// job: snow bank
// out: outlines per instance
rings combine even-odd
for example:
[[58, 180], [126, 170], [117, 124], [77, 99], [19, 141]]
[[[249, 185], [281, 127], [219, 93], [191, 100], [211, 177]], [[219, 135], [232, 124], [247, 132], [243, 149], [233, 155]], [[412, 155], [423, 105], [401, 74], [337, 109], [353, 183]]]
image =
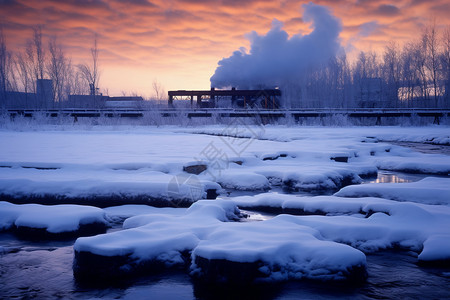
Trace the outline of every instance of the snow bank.
[[410, 157], [392, 157], [381, 159], [375, 159], [376, 166], [380, 169], [386, 170], [403, 172], [410, 173], [426, 174], [449, 175], [450, 173], [450, 156], [434, 155], [423, 155], [417, 154], [417, 158], [413, 159]]
[[146, 169], [135, 171], [103, 169], [94, 169], [90, 167], [72, 167], [66, 166], [60, 169], [52, 170], [42, 170], [26, 168], [0, 168], [0, 195], [12, 202], [18, 202], [31, 201], [47, 204], [72, 203], [95, 205], [101, 207], [120, 204], [135, 203], [149, 204], [157, 206], [188, 206], [196, 200], [207, 197], [207, 191], [211, 189], [220, 190], [220, 186], [211, 182], [201, 181], [195, 177], [184, 181], [176, 180], [183, 177], [179, 175], [172, 175]]
[[354, 279], [364, 280], [366, 259], [363, 253], [346, 245], [323, 240], [318, 232], [309, 227], [296, 225], [290, 216], [284, 215], [262, 222], [240, 223], [229, 224], [217, 228], [207, 239], [201, 240], [192, 253], [193, 264], [191, 266], [192, 274], [208, 281], [223, 281], [241, 283], [252, 281], [282, 281], [292, 279], [344, 280], [354, 277]]
[[392, 203], [389, 200], [377, 198], [341, 198], [333, 196], [316, 196], [312, 197], [273, 193], [264, 193], [254, 196], [243, 196], [230, 198], [239, 208], [244, 209], [264, 211], [275, 213], [286, 213], [300, 215], [327, 215], [346, 214], [348, 215], [359, 214], [363, 216], [369, 213], [367, 205], [376, 203], [383, 204]]
[[75, 254], [74, 269], [75, 276], [87, 278], [98, 277], [121, 277], [136, 273], [143, 269], [148, 272], [155, 268], [184, 266], [189, 252], [198, 244], [199, 240], [212, 231], [219, 223], [228, 221], [232, 219], [237, 219], [238, 210], [232, 202], [216, 201], [199, 201], [194, 204], [182, 215], [172, 214], [158, 214], [140, 215], [127, 219], [124, 225], [124, 230], [112, 233], [77, 239], [74, 245]]
[[450, 205], [450, 178], [427, 177], [417, 182], [405, 183], [390, 183], [374, 184], [354, 185], [345, 187], [335, 194], [336, 196], [345, 197], [377, 197], [401, 201], [407, 201], [421, 203]]
[[422, 262], [428, 263], [437, 261], [442, 266], [445, 260], [447, 265], [450, 264], [450, 235], [448, 234], [446, 235], [433, 235], [429, 237], [424, 243], [423, 251], [419, 255], [418, 259]]
[[[420, 252], [422, 248], [427, 252], [438, 251], [438, 253], [448, 253], [448, 250], [442, 250], [439, 242], [433, 240], [440, 239], [443, 247], [447, 243], [445, 239], [450, 233], [450, 206], [430, 205], [407, 202], [399, 202], [385, 199], [373, 198], [342, 198], [334, 196], [303, 197], [292, 195], [281, 195], [268, 193], [255, 196], [234, 197], [234, 202], [241, 208], [273, 209], [278, 207], [287, 211], [295, 211], [300, 214], [320, 213], [324, 216], [299, 216], [295, 218], [297, 224], [317, 229], [325, 239], [347, 244], [367, 252], [398, 246]], [[427, 242], [431, 237], [432, 241]]]
[[259, 174], [242, 171], [226, 171], [218, 178], [218, 182], [223, 188], [227, 188], [239, 190], [248, 190], [252, 191], [263, 190], [269, 190], [270, 186], [269, 180], [264, 176]]
[[[74, 245], [74, 249], [78, 252], [91, 252], [98, 255], [111, 256], [129, 254], [138, 260], [143, 259], [155, 259], [169, 250], [166, 249], [171, 247], [171, 241], [175, 238], [172, 245], [179, 251], [190, 249], [198, 242], [198, 238], [191, 232], [198, 230], [207, 230], [210, 225], [214, 225], [222, 221], [227, 221], [231, 218], [237, 218], [235, 214], [237, 210], [232, 202], [206, 201], [195, 202], [183, 215], [158, 213], [146, 215], [137, 215], [126, 220], [123, 225], [125, 230], [108, 234], [85, 238], [79, 238]], [[175, 242], [179, 238], [184, 241]], [[142, 258], [140, 254], [144, 255]]]
[[[209, 188], [214, 181], [230, 189], [247, 190], [264, 190], [273, 186], [282, 186], [304, 191], [337, 190], [345, 185], [361, 183], [361, 177], [376, 175], [378, 168], [390, 170], [445, 174], [450, 170], [450, 156], [417, 153], [407, 148], [377, 142], [379, 137], [396, 141], [404, 131], [414, 140], [430, 138], [442, 140], [448, 135], [448, 128], [441, 127], [417, 128], [391, 127], [371, 127], [369, 136], [367, 128], [357, 127], [346, 128], [263, 126], [233, 125], [229, 126], [213, 126], [206, 128], [147, 127], [121, 127], [114, 131], [108, 128], [96, 127], [89, 130], [65, 130], [22, 132], [0, 131], [0, 139], [5, 147], [0, 148], [0, 192], [9, 202], [19, 197], [28, 202], [30, 198], [51, 198], [55, 204], [66, 199], [103, 198], [105, 207], [107, 197], [117, 200], [114, 205], [134, 203], [148, 203], [147, 199], [153, 199], [155, 205], [170, 205], [166, 200], [176, 200], [186, 206], [199, 199], [206, 198], [210, 189], [220, 190], [220, 186]], [[198, 173], [197, 177], [191, 179], [178, 177], [188, 171]], [[203, 132], [215, 135], [195, 134], [191, 132]]]
[[[215, 280], [208, 275], [215, 268], [210, 264], [221, 260], [226, 265], [257, 263], [256, 273], [246, 274], [246, 280], [262, 279], [279, 281], [293, 278], [344, 279], [356, 275], [364, 277], [365, 271], [365, 255], [349, 246], [323, 240], [316, 230], [303, 226], [299, 226], [287, 216], [277, 218], [269, 222], [243, 223], [228, 222], [237, 219], [238, 210], [232, 201], [217, 200], [215, 201], [198, 201], [189, 208], [184, 215], [160, 214], [139, 215], [125, 220], [123, 231], [78, 239], [74, 245], [75, 253], [74, 272], [79, 276], [122, 276], [146, 269], [153, 269], [157, 266], [173, 267], [190, 265], [193, 276]], [[227, 277], [227, 272], [223, 272], [219, 278]], [[105, 266], [105, 260], [110, 262]]]
[[186, 208], [174, 208], [170, 207], [158, 208], [150, 206], [144, 205], [123, 205], [121, 206], [116, 206], [108, 207], [103, 209], [106, 214], [109, 218], [121, 217], [122, 218], [128, 218], [139, 215], [154, 214], [159, 213], [169, 214], [180, 215], [186, 212]]
[[77, 235], [82, 231], [84, 232], [89, 231], [89, 228], [95, 232], [105, 232], [108, 223], [105, 217], [105, 213], [101, 209], [87, 206], [71, 205], [64, 205], [46, 206], [35, 204], [16, 205], [6, 202], [0, 202], [0, 230], [7, 230], [11, 229], [20, 233], [30, 234], [29, 238], [49, 237], [65, 236], [69, 234]]
[[208, 134], [213, 135], [225, 135], [239, 137], [253, 138], [283, 142], [289, 142], [297, 140], [333, 140], [337, 140], [351, 136], [356, 137], [361, 141], [365, 140], [374, 142], [383, 141], [410, 142], [424, 143], [449, 144], [450, 138], [448, 131], [449, 127], [444, 125], [442, 126], [429, 126], [423, 127], [413, 126], [409, 127], [403, 126], [371, 126], [369, 132], [369, 127], [360, 127], [356, 126], [350, 127], [341, 126], [337, 127], [307, 126], [287, 126], [275, 125], [257, 126], [245, 125], [246, 129], [231, 131], [228, 127], [218, 126], [211, 126], [199, 128], [185, 129], [183, 131]]
[[[204, 128], [117, 128], [113, 130], [98, 127], [86, 130], [15, 132], [0, 129], [0, 193], [3, 199], [19, 199], [32, 201], [53, 199], [55, 203], [77, 199], [103, 199], [103, 206], [130, 203], [145, 203], [158, 199], [177, 205], [191, 203], [203, 198], [207, 190], [220, 190], [219, 182], [228, 188], [246, 190], [266, 189], [272, 186], [290, 187], [296, 190], [316, 191], [323, 189], [335, 190], [347, 185], [361, 183], [361, 177], [375, 174], [379, 168], [437, 173], [448, 172], [449, 156], [417, 153], [410, 149], [385, 143], [379, 140], [401, 140], [445, 142], [448, 137], [448, 127], [354, 127], [350, 128], [255, 126], [240, 124], [236, 127], [222, 126]], [[449, 234], [449, 178], [427, 179], [414, 184], [373, 184], [347, 186], [334, 196], [320, 197], [298, 197], [291, 195], [266, 194], [253, 197], [222, 201], [200, 201], [185, 210], [142, 209], [142, 214], [134, 207], [107, 210], [106, 214], [125, 221], [123, 231], [76, 240], [74, 273], [101, 276], [105, 274], [128, 274], [141, 270], [146, 272], [156, 266], [192, 266], [193, 276], [232, 277], [234, 268], [249, 278], [280, 280], [288, 278], [303, 278], [336, 279], [360, 273], [364, 264], [362, 251], [399, 246], [421, 252], [421, 260], [446, 259], [448, 253], [441, 248]], [[240, 207], [258, 208], [267, 207], [286, 213], [308, 214], [313, 216], [282, 216], [258, 223], [235, 223], [227, 221], [236, 219], [236, 204]], [[1, 212], [3, 229], [14, 225], [21, 214], [5, 204]], [[183, 172], [183, 168], [193, 167], [204, 162], [207, 168], [196, 176]], [[207, 131], [213, 135], [190, 134], [194, 131]], [[400, 202], [374, 198], [374, 196], [404, 201]], [[359, 198], [365, 195], [373, 198]]]

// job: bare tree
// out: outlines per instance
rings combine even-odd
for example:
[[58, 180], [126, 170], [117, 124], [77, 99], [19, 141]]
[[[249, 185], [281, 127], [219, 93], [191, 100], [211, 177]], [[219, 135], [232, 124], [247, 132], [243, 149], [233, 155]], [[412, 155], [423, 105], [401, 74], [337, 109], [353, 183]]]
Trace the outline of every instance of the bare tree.
[[17, 52], [15, 60], [16, 72], [18, 75], [20, 82], [25, 93], [29, 93], [33, 89], [33, 85], [32, 70], [31, 71], [30, 66], [27, 62], [27, 59], [23, 53], [19, 52]]
[[33, 86], [32, 84], [33, 90], [37, 95], [38, 107], [47, 107], [47, 98], [52, 96], [47, 94], [44, 84], [43, 80], [46, 73], [46, 55], [42, 40], [42, 26], [37, 26], [33, 28], [33, 35], [32, 39], [28, 40], [25, 51], [26, 55], [26, 63], [29, 64], [32, 76]]
[[388, 103], [392, 106], [397, 106], [398, 100], [398, 92], [400, 85], [401, 70], [401, 66], [398, 48], [396, 42], [390, 42], [385, 48], [383, 56], [383, 66], [382, 64], [383, 79], [387, 86], [387, 91], [386, 95]]
[[[14, 70], [15, 62], [13, 55], [14, 54], [7, 49], [6, 41], [4, 36], [2, 27], [0, 25], [0, 106], [6, 105], [9, 91], [18, 91], [17, 81], [17, 77]], [[18, 103], [14, 103], [15, 105]]]
[[7, 60], [8, 52], [7, 52], [5, 39], [3, 34], [3, 30], [0, 26], [0, 105], [4, 105], [6, 102], [7, 77]]
[[54, 98], [58, 103], [60, 108], [67, 94], [67, 87], [68, 83], [71, 64], [69, 59], [65, 57], [63, 50], [61, 45], [57, 43], [56, 37], [53, 37], [49, 42], [48, 46], [49, 50], [49, 62], [47, 67], [47, 71], [49, 75], [52, 80], [54, 89]]
[[165, 98], [165, 90], [161, 83], [155, 78], [152, 82], [152, 86], [155, 100], [161, 101], [162, 100]]
[[97, 43], [97, 35], [94, 38], [94, 43], [93, 48], [90, 49], [92, 61], [92, 65], [86, 64], [77, 65], [82, 77], [86, 80], [89, 86], [90, 90], [90, 94], [93, 98], [93, 103], [95, 107], [98, 103], [97, 102], [98, 87], [99, 83], [100, 73], [98, 65], [98, 59], [99, 51]]
[[435, 107], [439, 106], [438, 105], [438, 100], [440, 93], [438, 89], [438, 77], [437, 79], [438, 73], [438, 39], [436, 26], [436, 22], [434, 19], [431, 24], [426, 27], [422, 35], [422, 39], [426, 47], [427, 52], [426, 61], [426, 65], [428, 72], [428, 76], [432, 83], [433, 88], [434, 102]]
[[444, 88], [445, 92], [444, 97], [444, 103], [445, 107], [450, 107], [450, 26], [447, 26], [444, 31], [442, 37], [442, 48], [443, 50], [441, 55], [442, 77], [443, 75]]
[[45, 69], [45, 51], [42, 44], [42, 28], [39, 26], [33, 28], [33, 38], [27, 41], [26, 52], [27, 58], [32, 68], [34, 79], [38, 80], [39, 79], [44, 79]]
[[415, 94], [414, 94], [417, 86], [420, 81], [417, 75], [418, 73], [414, 67], [414, 51], [415, 45], [412, 43], [407, 43], [403, 48], [401, 55], [401, 74], [402, 80], [401, 99], [405, 101], [407, 106], [411, 106]]
[[411, 44], [412, 48], [413, 68], [417, 75], [418, 80], [419, 84], [419, 94], [417, 95], [417, 91], [415, 94], [426, 101], [429, 100], [428, 85], [428, 81], [426, 69], [426, 44], [423, 39]]

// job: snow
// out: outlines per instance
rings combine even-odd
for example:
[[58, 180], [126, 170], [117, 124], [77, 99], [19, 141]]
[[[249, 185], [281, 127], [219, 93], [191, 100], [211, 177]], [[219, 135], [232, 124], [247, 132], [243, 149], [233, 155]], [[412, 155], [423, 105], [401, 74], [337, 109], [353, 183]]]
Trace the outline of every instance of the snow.
[[256, 128], [251, 126], [245, 125], [245, 127], [250, 127], [251, 130], [241, 128], [233, 132], [220, 126], [214, 126], [186, 129], [184, 130], [196, 133], [216, 134], [225, 133], [240, 137], [254, 138], [257, 131], [257, 139], [285, 142], [289, 142], [297, 140], [303, 140], [307, 141], [316, 140], [326, 143], [326, 140], [338, 140], [344, 138], [350, 138], [356, 140], [367, 140], [373, 142], [383, 141], [410, 142], [424, 143], [427, 142], [435, 142], [438, 144], [448, 144], [450, 137], [448, 126], [433, 126], [419, 127], [413, 126], [409, 127], [401, 126], [382, 126], [359, 127], [355, 126], [351, 127], [293, 126], [267, 125], [263, 127]]
[[233, 201], [241, 208], [247, 209], [258, 208], [279, 208], [293, 210], [298, 210], [300, 214], [302, 213], [329, 214], [353, 214], [368, 213], [367, 204], [382, 203], [380, 204], [392, 203], [389, 200], [377, 198], [346, 198], [331, 196], [316, 196], [312, 197], [273, 193], [264, 193], [253, 196], [242, 196], [229, 199]]
[[379, 205], [369, 206], [374, 213], [366, 218], [356, 218], [352, 216], [316, 216], [298, 217], [302, 225], [309, 226], [316, 229], [327, 239], [342, 242], [350, 245], [365, 252], [370, 252], [393, 247], [397, 245], [403, 248], [419, 251], [423, 246], [424, 241], [429, 235], [449, 233], [450, 223], [450, 212], [448, 209], [441, 212], [436, 212], [433, 208], [429, 209], [408, 203], [396, 203], [388, 206], [384, 205]]
[[248, 173], [244, 171], [240, 171], [236, 172], [227, 170], [227, 171], [223, 173], [218, 180], [219, 184], [224, 188], [230, 188], [238, 190], [253, 190], [251, 191], [260, 190], [266, 190], [270, 188], [269, 180], [265, 176], [258, 174], [252, 173]]
[[[333, 196], [304, 197], [293, 195], [281, 195], [274, 193], [266, 193], [255, 196], [245, 196], [213, 201], [198, 201], [182, 214], [162, 211], [134, 216], [125, 221], [123, 231], [86, 238], [79, 238], [74, 246], [76, 251], [85, 251], [104, 256], [129, 255], [140, 262], [159, 260], [170, 266], [185, 263], [182, 257], [182, 251], [192, 252], [192, 258], [190, 268], [194, 276], [206, 272], [197, 263], [196, 257], [212, 260], [224, 260], [241, 263], [258, 263], [264, 280], [281, 280], [305, 278], [316, 279], [344, 279], [347, 270], [365, 265], [365, 256], [361, 253], [376, 251], [397, 246], [421, 253], [419, 260], [447, 259], [448, 251], [445, 247], [450, 231], [450, 207], [395, 201], [377, 198], [344, 198]], [[265, 205], [273, 206], [280, 205], [284, 207], [297, 208], [312, 212], [321, 211], [327, 215], [321, 216], [300, 216], [280, 215], [266, 221], [236, 223], [231, 221], [236, 218], [237, 213], [234, 205], [250, 207]]]
[[104, 208], [106, 215], [111, 218], [118, 217], [128, 218], [139, 215], [151, 214], [160, 213], [169, 214], [173, 214], [177, 215], [185, 213], [186, 208], [178, 208], [166, 207], [160, 208], [144, 205], [122, 205], [120, 206], [115, 206]]
[[190, 267], [194, 273], [203, 271], [195, 263], [197, 256], [210, 260], [224, 260], [242, 263], [260, 263], [259, 271], [266, 275], [262, 280], [276, 281], [307, 278], [327, 280], [331, 279], [338, 280], [345, 279], [346, 270], [355, 267], [365, 267], [366, 259], [363, 253], [349, 246], [328, 241], [324, 241], [318, 232], [307, 226], [299, 226], [291, 216], [283, 215], [263, 222], [237, 223], [226, 224], [219, 227], [205, 239], [200, 241], [192, 253], [194, 264]]
[[423, 250], [418, 257], [420, 261], [428, 262], [432, 261], [449, 260], [450, 258], [450, 235], [449, 234], [445, 235], [432, 235], [424, 242], [424, 246]]
[[194, 274], [200, 272], [194, 260], [198, 256], [210, 259], [225, 259], [241, 263], [246, 262], [263, 262], [267, 280], [285, 280], [291, 278], [343, 279], [348, 268], [365, 266], [365, 257], [363, 253], [348, 246], [328, 241], [323, 241], [317, 231], [305, 226], [298, 226], [294, 220], [288, 216], [281, 216], [265, 222], [245, 223], [228, 222], [236, 218], [237, 210], [233, 202], [224, 200], [209, 201], [203, 200], [195, 203], [183, 215], [161, 214], [139, 215], [126, 220], [122, 231], [90, 237], [79, 238], [74, 245], [75, 252], [89, 252], [103, 256], [130, 256], [142, 263], [149, 261], [162, 261], [168, 266], [183, 264], [182, 251], [192, 252], [192, 262], [191, 269]]
[[[236, 205], [249, 209], [253, 207], [280, 207], [284, 209], [295, 209], [307, 213], [321, 213], [325, 216], [296, 216], [299, 224], [317, 229], [324, 238], [345, 243], [366, 252], [370, 252], [399, 245], [406, 248], [418, 251], [424, 247], [424, 243], [430, 236], [437, 236], [443, 238], [450, 233], [450, 206], [430, 205], [408, 202], [400, 202], [378, 198], [346, 198], [331, 196], [304, 197], [293, 195], [282, 195], [274, 193], [266, 193], [253, 196], [245, 196], [232, 198]], [[446, 189], [450, 189], [450, 184]], [[439, 243], [434, 244], [439, 247]], [[433, 248], [433, 244], [428, 247]]]
[[94, 223], [107, 224], [104, 211], [98, 208], [86, 206], [74, 205], [62, 205], [46, 206], [35, 204], [31, 204], [17, 205], [2, 201], [0, 204], [0, 230], [6, 230], [12, 228], [13, 226], [17, 227], [40, 228], [45, 230], [50, 233], [72, 232], [77, 230], [81, 225]]
[[[332, 128], [268, 126], [251, 126], [239, 124], [239, 128], [212, 126], [206, 129], [166, 127], [160, 128], [127, 127], [110, 129], [106, 128], [94, 128], [90, 130], [51, 130], [14, 132], [6, 130], [0, 132], [0, 139], [5, 146], [0, 149], [0, 193], [15, 198], [50, 195], [71, 198], [116, 197], [123, 199], [137, 197], [187, 199], [194, 201], [205, 198], [205, 191], [216, 182], [229, 189], [244, 190], [264, 190], [272, 186], [282, 185], [297, 190], [336, 190], [346, 185], [361, 183], [361, 177], [375, 174], [378, 169], [446, 174], [450, 169], [450, 156], [418, 153], [403, 147], [377, 142], [377, 136], [392, 140], [399, 139], [399, 132], [406, 131], [412, 140], [419, 140], [431, 135], [436, 140], [443, 141], [448, 134], [448, 127], [414, 128], [415, 136], [411, 128], [393, 127], [372, 127], [368, 135], [366, 127]], [[195, 188], [201, 189], [199, 193], [192, 193], [192, 181], [178, 189], [177, 175], [184, 174], [183, 167], [194, 165], [199, 162], [207, 164], [208, 169], [196, 177]], [[344, 157], [348, 162], [338, 162], [331, 158]], [[191, 133], [205, 132], [209, 135]], [[249, 139], [236, 138], [243, 135]], [[221, 189], [216, 185], [213, 189]]]
[[[122, 230], [78, 239], [74, 246], [75, 251], [113, 258], [119, 256], [130, 258], [125, 268], [132, 268], [136, 264], [157, 261], [168, 266], [187, 265], [194, 276], [208, 273], [202, 260], [256, 264], [262, 280], [313, 279], [343, 279], [352, 269], [365, 267], [365, 254], [394, 246], [417, 252], [419, 261], [449, 260], [450, 227], [450, 155], [417, 153], [411, 149], [383, 142], [389, 141], [431, 142], [443, 145], [448, 144], [448, 127], [311, 127], [251, 126], [240, 124], [235, 129], [226, 126], [194, 127], [102, 127], [20, 131], [0, 130], [0, 196], [11, 201], [36, 201], [49, 197], [68, 202], [78, 198], [88, 199], [93, 206], [97, 197], [124, 199], [127, 205], [102, 209], [75, 205], [44, 206], [36, 204], [16, 205], [0, 201], [0, 228], [4, 230], [16, 226], [44, 228], [50, 232], [72, 231], [89, 222], [124, 221]], [[361, 184], [366, 176], [376, 175], [378, 169], [445, 175], [441, 177], [428, 177], [416, 182], [396, 184], [390, 183]], [[239, 216], [238, 208], [247, 209], [264, 208], [295, 213], [300, 215], [282, 215], [256, 222], [236, 222]], [[189, 199], [190, 208], [158, 208], [135, 204], [137, 197], [168, 199], [177, 207], [177, 199]], [[224, 197], [224, 193], [216, 200], [203, 200], [208, 189], [223, 189], [262, 193], [254, 196]], [[267, 190], [281, 187], [296, 191], [337, 192], [331, 196], [306, 196], [278, 194]], [[204, 163], [208, 168], [198, 175], [187, 174], [182, 168]]]
[[[22, 168], [18, 167], [8, 168], [0, 168], [0, 193], [14, 198], [31, 197], [45, 198], [51, 196], [59, 198], [81, 198], [87, 199], [97, 197], [137, 198], [152, 199], [186, 199], [192, 202], [205, 196], [206, 189], [220, 189], [219, 185], [206, 181], [196, 181], [197, 186], [191, 187], [188, 182], [175, 182], [176, 175], [164, 173], [143, 168], [136, 170], [130, 170], [103, 168], [97, 168], [89, 166], [64, 166], [59, 169], [51, 170], [41, 170], [34, 168]], [[199, 189], [198, 193], [192, 193], [193, 188]], [[89, 204], [88, 200], [82, 204]]]
[[374, 184], [354, 185], [345, 187], [335, 194], [336, 196], [349, 197], [377, 197], [401, 201], [405, 201], [432, 204], [450, 205], [450, 178], [428, 177], [417, 182], [403, 183], [399, 184], [391, 183]]
[[74, 247], [75, 251], [91, 252], [98, 255], [108, 256], [129, 255], [139, 260], [163, 260], [167, 265], [179, 264], [183, 262], [181, 252], [192, 249], [198, 242], [200, 237], [208, 233], [217, 224], [235, 218], [236, 209], [233, 203], [210, 201], [205, 200], [197, 202], [190, 207], [183, 215], [169, 214], [158, 214], [140, 215], [127, 219], [124, 223], [124, 230], [107, 234], [77, 239]]

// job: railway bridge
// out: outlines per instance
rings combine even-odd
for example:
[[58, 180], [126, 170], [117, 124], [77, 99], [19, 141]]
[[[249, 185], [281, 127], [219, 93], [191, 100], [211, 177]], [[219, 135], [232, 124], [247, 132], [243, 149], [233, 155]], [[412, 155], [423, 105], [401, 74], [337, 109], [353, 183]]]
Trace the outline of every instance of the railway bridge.
[[49, 118], [66, 117], [72, 118], [76, 121], [80, 118], [98, 118], [102, 117], [111, 118], [142, 118], [150, 114], [155, 117], [163, 118], [187, 118], [191, 119], [200, 118], [218, 118], [225, 120], [228, 118], [253, 118], [264, 123], [276, 122], [284, 118], [288, 119], [290, 118], [298, 122], [305, 120], [329, 118], [340, 116], [346, 117], [350, 120], [359, 120], [364, 121], [369, 125], [384, 125], [386, 120], [397, 118], [427, 118], [428, 122], [436, 124], [440, 124], [443, 119], [450, 118], [450, 109], [427, 109], [417, 108], [395, 109], [301, 109], [229, 109], [207, 108], [184, 109], [167, 108], [163, 109], [60, 109], [38, 110], [12, 109], [3, 111], [12, 118], [21, 117], [29, 118], [38, 117], [45, 117]]

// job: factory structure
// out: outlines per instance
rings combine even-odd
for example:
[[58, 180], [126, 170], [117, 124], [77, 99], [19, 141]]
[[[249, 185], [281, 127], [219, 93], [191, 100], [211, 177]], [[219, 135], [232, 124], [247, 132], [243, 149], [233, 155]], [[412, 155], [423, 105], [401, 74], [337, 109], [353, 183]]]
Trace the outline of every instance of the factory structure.
[[43, 109], [53, 106], [54, 96], [53, 85], [52, 80], [46, 79], [39, 79], [36, 81], [35, 92], [3, 91], [0, 95], [0, 108], [20, 108]]
[[68, 108], [101, 109], [141, 109], [145, 106], [143, 97], [137, 96], [118, 96], [114, 97], [110, 96], [106, 96], [99, 92], [91, 86], [89, 95], [73, 94], [69, 95], [64, 101], [58, 102], [55, 100], [55, 96], [52, 79], [39, 79], [36, 81], [35, 92], [31, 92], [5, 91], [0, 94], [0, 109], [45, 109]]
[[192, 108], [227, 108], [240, 107], [244, 108], [251, 107], [255, 107], [267, 109], [276, 109], [280, 107], [279, 97], [281, 97], [281, 91], [278, 89], [243, 90], [238, 90], [234, 88], [230, 90], [216, 90], [214, 87], [209, 90], [184, 90], [168, 91], [168, 107], [176, 107], [175, 102], [183, 100]]

